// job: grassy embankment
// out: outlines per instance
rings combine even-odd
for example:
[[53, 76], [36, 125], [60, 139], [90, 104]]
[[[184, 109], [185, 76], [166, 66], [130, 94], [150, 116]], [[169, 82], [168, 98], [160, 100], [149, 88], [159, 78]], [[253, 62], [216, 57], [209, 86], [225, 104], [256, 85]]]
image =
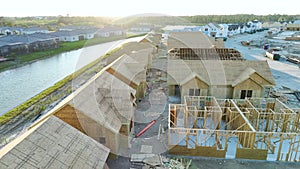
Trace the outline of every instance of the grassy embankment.
[[[52, 86], [46, 89], [25, 102], [4, 114], [4, 115], [0, 116], [0, 125], [4, 125], [3, 124], [8, 122], [12, 119], [20, 114], [25, 110], [46, 97], [57, 90], [61, 88], [66, 84], [86, 71], [98, 63], [103, 59], [107, 57], [112, 53], [118, 50], [118, 48], [116, 48], [105, 55], [90, 63], [74, 73], [66, 77]], [[102, 43], [96, 40], [89, 40], [86, 45], [85, 43], [86, 41], [73, 42], [69, 43], [63, 43], [66, 47], [63, 49], [69, 49], [71, 48], [72, 45], [73, 49], [78, 49], [84, 46], [89, 46], [95, 44]], [[46, 105], [41, 105], [40, 104], [39, 109], [35, 109], [35, 111], [30, 112], [33, 116], [38, 114], [45, 110], [47, 106], [49, 103]], [[70, 94], [72, 92], [70, 87], [63, 92], [66, 92], [66, 94]], [[59, 99], [58, 97], [51, 101], [53, 102]], [[37, 55], [38, 54], [32, 54], [32, 58]], [[55, 52], [48, 52], [54, 55]], [[44, 57], [39, 57], [42, 58], [48, 57], [46, 56]], [[104, 39], [102, 42], [106, 42]], [[96, 67], [95, 69], [100, 69]], [[49, 54], [48, 58], [51, 55]], [[39, 59], [37, 56], [36, 59]], [[37, 52], [35, 53], [39, 53], [41, 52]], [[134, 36], [129, 36], [132, 37]], [[60, 53], [62, 52], [57, 52]]]

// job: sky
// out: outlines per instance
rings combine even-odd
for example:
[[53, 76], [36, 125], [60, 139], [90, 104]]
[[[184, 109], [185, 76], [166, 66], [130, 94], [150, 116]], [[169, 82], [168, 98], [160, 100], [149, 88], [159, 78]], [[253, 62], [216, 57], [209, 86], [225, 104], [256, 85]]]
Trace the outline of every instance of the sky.
[[300, 14], [299, 5], [299, 0], [49, 0], [45, 1], [39, 0], [16, 0], [8, 5], [2, 7], [0, 11], [0, 16], [20, 17], [33, 16], [56, 16], [60, 15], [65, 16], [67, 15], [72, 16], [103, 16], [124, 17], [138, 14], [151, 13], [169, 15], [178, 16], [189, 15], [187, 16], [196, 15], [207, 15], [230, 14], [254, 14], [258, 15], [279, 14], [288, 14], [292, 15], [296, 14]]

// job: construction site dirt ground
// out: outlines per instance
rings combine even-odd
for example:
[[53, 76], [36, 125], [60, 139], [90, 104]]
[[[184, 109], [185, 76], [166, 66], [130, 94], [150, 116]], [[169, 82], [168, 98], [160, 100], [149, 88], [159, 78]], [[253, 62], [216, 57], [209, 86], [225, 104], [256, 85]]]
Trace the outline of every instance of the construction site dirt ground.
[[[124, 156], [120, 156], [115, 160], [108, 160], [108, 164], [109, 168], [123, 169], [128, 168], [142, 168], [143, 164], [141, 163], [132, 163], [130, 158], [132, 154], [162, 154], [166, 155], [167, 151], [167, 133], [163, 132], [159, 134], [161, 128], [165, 131], [167, 130], [168, 112], [168, 107], [169, 103], [167, 95], [168, 95], [168, 88], [166, 80], [167, 78], [166, 70], [167, 64], [167, 58], [158, 58], [159, 54], [164, 55], [164, 51], [160, 51], [153, 60], [151, 68], [147, 76], [147, 83], [148, 88], [145, 97], [137, 101], [137, 107], [134, 116], [134, 131], [131, 140], [131, 147]], [[148, 125], [152, 120], [156, 120], [155, 124], [138, 138], [134, 138], [136, 134]]]

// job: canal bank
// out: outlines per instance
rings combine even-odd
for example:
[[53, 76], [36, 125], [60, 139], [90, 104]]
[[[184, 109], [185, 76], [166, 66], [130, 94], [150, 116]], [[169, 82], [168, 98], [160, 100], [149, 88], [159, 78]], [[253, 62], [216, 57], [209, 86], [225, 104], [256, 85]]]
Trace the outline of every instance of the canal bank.
[[8, 57], [8, 61], [2, 62], [0, 62], [0, 72], [2, 72], [6, 70], [14, 69], [34, 62], [42, 59], [46, 59], [54, 56], [63, 53], [79, 49], [86, 47], [100, 44], [108, 42], [116, 41], [124, 39], [132, 38], [145, 35], [146, 34], [139, 34], [137, 35], [127, 35], [117, 36], [107, 37], [95, 38], [87, 40], [83, 40], [71, 42], [62, 42], [58, 43], [60, 44], [58, 48], [51, 49], [39, 51], [36, 51], [31, 53], [14, 56], [15, 55], [9, 56]]
[[0, 63], [0, 72], [7, 70], [13, 69], [24, 66], [24, 65], [32, 63], [39, 60], [48, 58], [62, 53], [71, 51], [83, 48], [84, 47], [95, 45], [103, 43], [108, 42], [119, 40], [126, 38], [126, 36], [115, 36], [117, 37], [97, 38], [89, 40], [83, 40], [72, 42], [60, 42], [60, 44], [58, 48], [51, 49], [39, 51], [31, 52], [31, 53], [14, 56], [9, 56], [7, 57], [11, 59], [9, 61], [3, 62]]
[[130, 38], [127, 39], [109, 42], [87, 47], [80, 49], [62, 53], [45, 59], [39, 60], [34, 62], [15, 69], [8, 70], [0, 73], [0, 104], [1, 102], [0, 111], [0, 115], [1, 115], [34, 96], [38, 94], [42, 91], [52, 86], [57, 82], [95, 60], [101, 56], [105, 55], [109, 51], [121, 44], [131, 41], [134, 41], [139, 38]]

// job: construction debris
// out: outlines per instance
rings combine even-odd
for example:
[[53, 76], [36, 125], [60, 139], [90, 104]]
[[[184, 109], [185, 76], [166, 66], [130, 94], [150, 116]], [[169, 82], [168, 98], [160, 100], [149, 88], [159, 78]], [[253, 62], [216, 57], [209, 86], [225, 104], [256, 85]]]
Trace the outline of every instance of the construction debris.
[[132, 154], [131, 157], [131, 162], [143, 162], [144, 159], [147, 158], [155, 156], [155, 154]]
[[155, 156], [147, 158], [146, 157], [143, 161], [143, 163], [147, 164], [151, 166], [158, 166], [162, 164], [161, 161], [160, 157], [158, 156], [160, 155], [155, 155]]
[[192, 160], [190, 160], [186, 162], [181, 159], [176, 159], [178, 160], [171, 159], [169, 164], [169, 168], [174, 169], [188, 169], [191, 164]]
[[188, 169], [192, 162], [192, 160], [187, 160], [182, 158], [176, 159], [171, 159], [164, 156], [151, 154], [146, 155], [138, 154], [134, 155], [136, 157], [138, 156], [144, 158], [141, 162], [141, 158], [139, 158], [138, 162], [135, 158], [135, 160], [131, 159], [133, 165], [136, 166], [143, 166], [140, 168], [145, 169]]
[[156, 123], [156, 120], [151, 121], [143, 130], [142, 130], [135, 136], [136, 138], [140, 136], [144, 133], [152, 126]]

